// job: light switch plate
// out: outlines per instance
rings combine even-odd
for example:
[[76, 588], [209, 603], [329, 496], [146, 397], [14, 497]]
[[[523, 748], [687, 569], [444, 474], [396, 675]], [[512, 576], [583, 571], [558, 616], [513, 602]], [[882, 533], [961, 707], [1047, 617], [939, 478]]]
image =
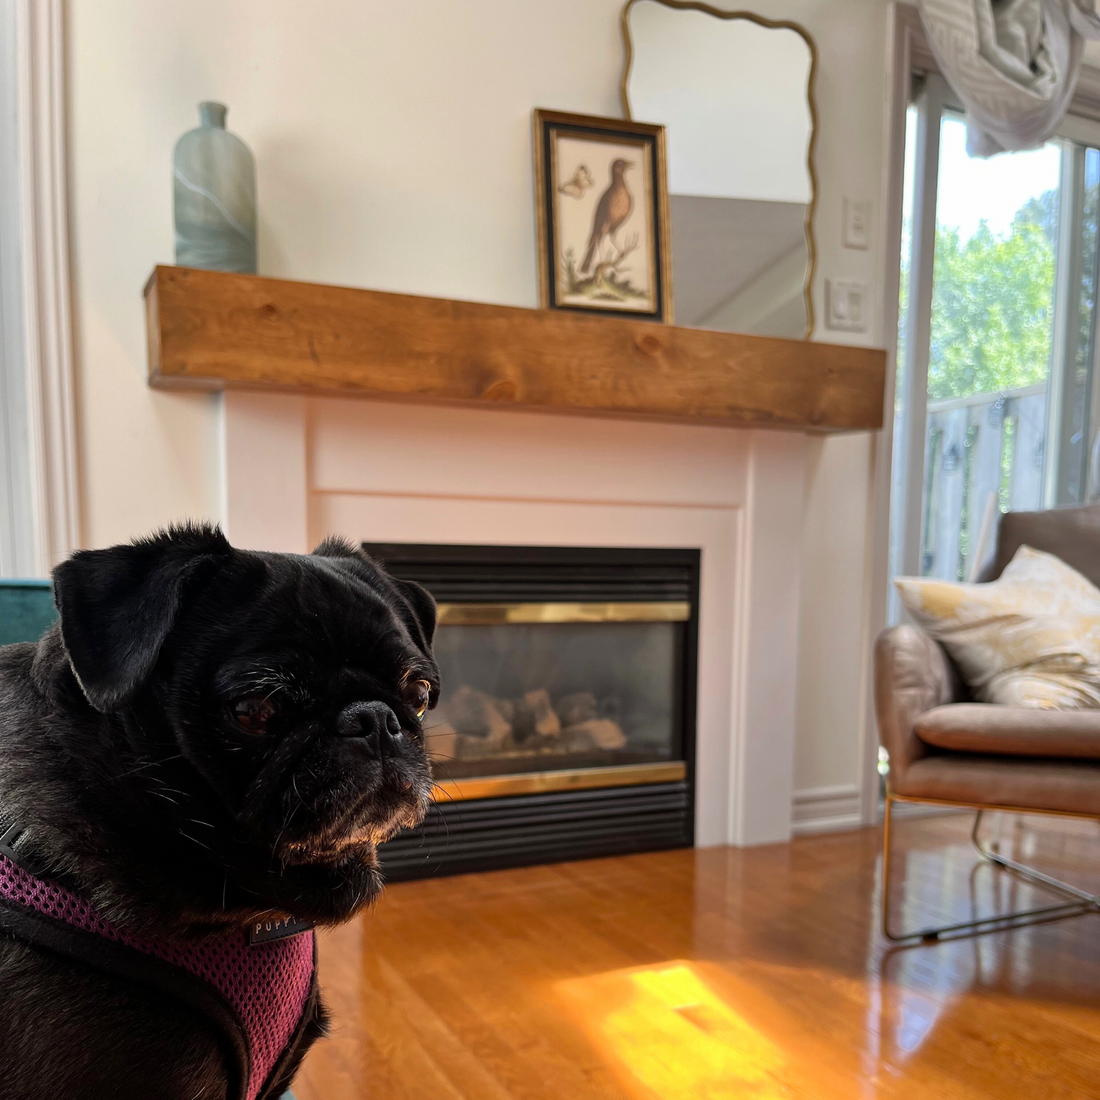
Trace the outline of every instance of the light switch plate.
[[867, 314], [867, 288], [864, 282], [848, 279], [828, 279], [826, 283], [826, 327], [832, 330], [843, 331], [864, 332], [868, 331]]
[[869, 247], [871, 208], [871, 200], [856, 200], [847, 197], [843, 198], [843, 223], [842, 242], [844, 247], [852, 249], [865, 250]]

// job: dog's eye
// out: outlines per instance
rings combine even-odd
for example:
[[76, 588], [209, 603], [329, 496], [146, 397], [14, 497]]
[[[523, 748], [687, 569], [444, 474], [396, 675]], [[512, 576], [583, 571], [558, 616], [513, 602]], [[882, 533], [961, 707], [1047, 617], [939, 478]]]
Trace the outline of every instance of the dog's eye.
[[428, 709], [430, 700], [431, 686], [427, 680], [418, 680], [407, 686], [404, 692], [405, 701], [415, 713], [418, 719], [422, 718]]
[[267, 733], [269, 720], [275, 716], [278, 710], [277, 706], [270, 698], [262, 696], [249, 696], [236, 701], [230, 705], [230, 710], [235, 720], [240, 727], [250, 733]]

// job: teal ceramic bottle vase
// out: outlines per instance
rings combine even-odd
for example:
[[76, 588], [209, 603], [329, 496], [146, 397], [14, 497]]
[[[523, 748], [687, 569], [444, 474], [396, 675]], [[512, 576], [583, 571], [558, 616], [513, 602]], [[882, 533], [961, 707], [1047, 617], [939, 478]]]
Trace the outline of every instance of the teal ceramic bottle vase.
[[201, 102], [199, 106], [201, 125], [180, 137], [173, 152], [175, 249], [176, 265], [244, 273], [256, 273], [256, 174], [253, 156], [245, 143], [225, 129], [227, 106], [214, 102]]

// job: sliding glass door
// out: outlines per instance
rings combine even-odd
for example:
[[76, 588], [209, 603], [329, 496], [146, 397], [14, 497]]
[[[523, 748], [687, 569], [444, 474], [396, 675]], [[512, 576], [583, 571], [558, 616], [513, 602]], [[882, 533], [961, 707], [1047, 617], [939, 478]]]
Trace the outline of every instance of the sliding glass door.
[[1097, 199], [1100, 188], [1100, 127], [1071, 119], [1064, 135], [1038, 149], [980, 160], [967, 155], [965, 124], [941, 78], [927, 76], [919, 88], [908, 116], [891, 543], [892, 572], [960, 580], [975, 576], [991, 552], [996, 510], [1025, 510], [1086, 501], [1100, 490], [1092, 459], [1100, 421], [1092, 386], [1096, 353]]

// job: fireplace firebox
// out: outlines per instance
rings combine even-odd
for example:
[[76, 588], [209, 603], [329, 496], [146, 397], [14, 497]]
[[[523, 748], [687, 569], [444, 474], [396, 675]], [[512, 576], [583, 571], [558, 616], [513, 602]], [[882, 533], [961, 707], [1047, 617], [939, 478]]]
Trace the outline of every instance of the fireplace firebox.
[[398, 578], [421, 582], [434, 595], [440, 612], [434, 650], [444, 684], [439, 705], [426, 719], [425, 734], [437, 788], [435, 803], [421, 827], [401, 833], [379, 849], [383, 869], [389, 881], [692, 845], [699, 568], [698, 550], [362, 544]]

